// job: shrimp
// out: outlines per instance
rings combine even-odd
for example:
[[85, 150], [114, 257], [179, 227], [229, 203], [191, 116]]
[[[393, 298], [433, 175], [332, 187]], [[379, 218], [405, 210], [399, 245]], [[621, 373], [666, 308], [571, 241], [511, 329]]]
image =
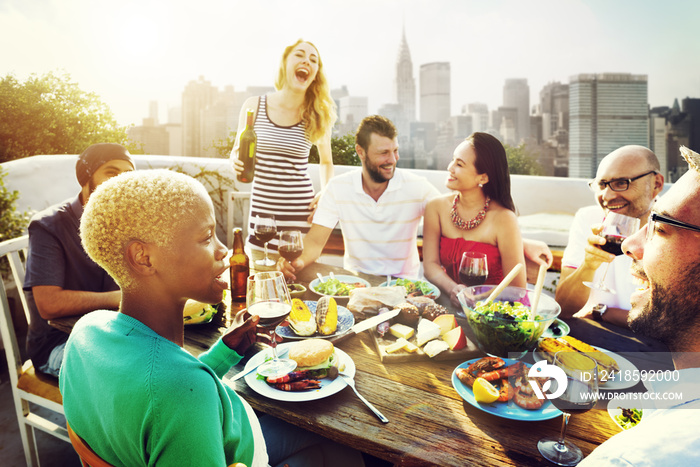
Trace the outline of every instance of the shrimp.
[[[538, 410], [544, 405], [545, 401], [544, 399], [539, 399], [531, 386], [527, 377], [524, 375], [520, 377], [516, 383], [516, 388], [513, 400], [517, 406], [529, 410]], [[541, 383], [535, 378], [533, 378], [536, 384], [541, 388]]]
[[493, 371], [504, 366], [505, 362], [503, 359], [494, 357], [485, 357], [473, 363], [466, 369], [462, 368], [456, 369], [456, 375], [461, 382], [467, 386], [472, 387], [476, 378], [480, 376], [484, 373]]

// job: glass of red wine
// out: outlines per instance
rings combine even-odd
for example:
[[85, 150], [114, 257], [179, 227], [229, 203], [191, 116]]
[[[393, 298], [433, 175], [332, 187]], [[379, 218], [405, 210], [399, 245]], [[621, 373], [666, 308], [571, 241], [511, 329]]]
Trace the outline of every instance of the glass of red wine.
[[268, 216], [270, 217], [257, 215], [255, 220], [254, 233], [256, 239], [264, 244], [264, 258], [256, 261], [255, 264], [268, 267], [276, 265], [275, 262], [268, 257], [268, 242], [274, 238], [277, 233], [277, 229], [274, 215]]
[[559, 376], [552, 374], [553, 378], [547, 381], [551, 382], [547, 391], [549, 396], [554, 396], [561, 392], [560, 396], [550, 399], [554, 406], [563, 412], [562, 426], [559, 437], [549, 437], [541, 439], [538, 443], [538, 450], [546, 459], [558, 465], [571, 466], [578, 464], [583, 458], [583, 454], [577, 446], [566, 440], [566, 432], [570, 416], [574, 414], [580, 414], [592, 409], [597, 402], [598, 384], [598, 368], [595, 360], [581, 353], [562, 351], [555, 354], [553, 366], [560, 370]]
[[485, 253], [467, 251], [463, 253], [460, 263], [459, 271], [458, 273], [460, 282], [468, 287], [485, 284], [488, 274], [487, 257]]
[[278, 253], [290, 263], [300, 256], [303, 251], [303, 240], [301, 231], [297, 230], [291, 230], [287, 231], [282, 231], [280, 234]]
[[[604, 219], [602, 231], [598, 234], [606, 240], [606, 244], [598, 246], [603, 250], [614, 255], [619, 256], [623, 254], [621, 245], [625, 239], [635, 233], [640, 228], [640, 219], [613, 212], [609, 212]], [[600, 280], [596, 283], [588, 281], [582, 283], [588, 287], [611, 293], [617, 293], [613, 289], [605, 285], [605, 279], [611, 263], [608, 263], [604, 272]]]
[[252, 315], [258, 315], [260, 319], [257, 327], [265, 332], [258, 335], [270, 340], [273, 358], [269, 361], [262, 364], [257, 370], [260, 375], [267, 376], [273, 376], [284, 375], [295, 369], [297, 365], [294, 360], [278, 358], [276, 351], [277, 340], [274, 335], [276, 327], [287, 318], [291, 310], [292, 300], [287, 287], [284, 275], [278, 271], [256, 273], [248, 277], [247, 284], [246, 304], [248, 313]]

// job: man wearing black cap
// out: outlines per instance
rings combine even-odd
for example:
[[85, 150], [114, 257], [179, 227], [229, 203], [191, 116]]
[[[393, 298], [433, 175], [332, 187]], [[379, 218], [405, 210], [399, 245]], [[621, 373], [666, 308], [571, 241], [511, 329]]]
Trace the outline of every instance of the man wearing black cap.
[[86, 255], [82, 247], [79, 235], [80, 218], [90, 195], [102, 182], [123, 172], [135, 170], [135, 166], [127, 149], [117, 143], [99, 143], [88, 147], [80, 156], [76, 165], [76, 175], [82, 190], [77, 196], [34, 215], [29, 226], [29, 250], [24, 288], [31, 316], [27, 339], [27, 352], [37, 370], [57, 377], [62, 359], [63, 347], [69, 335], [48, 325], [47, 320], [65, 316], [78, 315], [98, 309], [117, 309], [121, 299], [121, 293], [112, 278]]

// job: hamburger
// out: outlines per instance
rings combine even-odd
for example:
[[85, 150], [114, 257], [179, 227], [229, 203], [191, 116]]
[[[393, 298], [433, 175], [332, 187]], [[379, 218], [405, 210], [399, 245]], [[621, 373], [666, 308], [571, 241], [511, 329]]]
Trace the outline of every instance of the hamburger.
[[334, 346], [330, 341], [317, 338], [312, 338], [299, 341], [291, 345], [288, 358], [296, 362], [297, 366], [296, 371], [311, 371], [311, 376], [318, 379], [328, 377], [328, 370], [332, 367], [337, 367], [339, 362], [335, 350]]

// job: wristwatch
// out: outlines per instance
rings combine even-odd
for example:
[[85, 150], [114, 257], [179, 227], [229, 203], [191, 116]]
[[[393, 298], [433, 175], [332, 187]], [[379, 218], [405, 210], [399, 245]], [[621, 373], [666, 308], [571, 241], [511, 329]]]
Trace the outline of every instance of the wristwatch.
[[594, 320], [600, 322], [604, 321], [603, 320], [603, 316], [607, 310], [607, 305], [603, 304], [596, 304], [592, 309], [592, 315]]

